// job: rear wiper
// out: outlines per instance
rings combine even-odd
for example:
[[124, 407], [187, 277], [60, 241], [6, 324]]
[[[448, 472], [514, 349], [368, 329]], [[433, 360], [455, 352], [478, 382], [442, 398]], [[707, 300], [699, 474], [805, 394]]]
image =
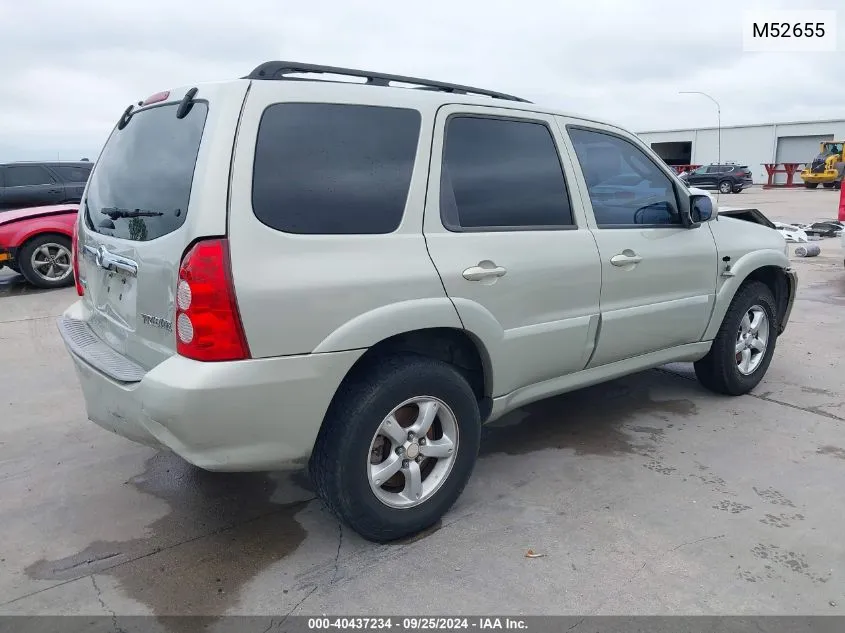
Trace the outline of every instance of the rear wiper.
[[120, 218], [149, 217], [163, 216], [165, 212], [157, 211], [153, 211], [137, 209], [133, 210], [114, 207], [105, 207], [100, 209], [100, 213], [109, 217], [113, 220]]

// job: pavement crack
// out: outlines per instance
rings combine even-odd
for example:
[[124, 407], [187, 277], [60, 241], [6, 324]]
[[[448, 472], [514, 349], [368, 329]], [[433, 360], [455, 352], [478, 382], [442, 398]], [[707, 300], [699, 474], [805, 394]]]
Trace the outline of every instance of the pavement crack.
[[121, 551], [116, 553], [108, 554], [91, 558], [63, 567], [56, 567], [53, 569], [54, 573], [70, 571], [82, 567], [89, 566], [93, 563], [97, 563], [109, 560], [121, 556]]
[[764, 401], [784, 406], [807, 413], [819, 415], [834, 420], [845, 422], [845, 418], [833, 414], [823, 410], [818, 406], [800, 406], [772, 398], [765, 394], [761, 394], [759, 395], [751, 393], [750, 396]]
[[[802, 406], [790, 403], [770, 397], [773, 392], [764, 392], [759, 394], [751, 393], [745, 394], [751, 397], [771, 403], [787, 407], [807, 413], [819, 415], [833, 420], [845, 422], [845, 418], [835, 415], [824, 410], [819, 406]], [[656, 371], [679, 378], [690, 381], [696, 382], [698, 380], [693, 376], [680, 374], [673, 370], [660, 367]]]
[[669, 550], [666, 554], [676, 551], [684, 547], [692, 545], [711, 540], [716, 540], [724, 538], [727, 534], [720, 534], [720, 535], [705, 537], [691, 541], [683, 543]]
[[314, 585], [311, 589], [307, 594], [288, 611], [279, 623], [278, 625], [279, 629], [291, 615], [318, 589], [318, 585]]
[[111, 615], [113, 630], [116, 633], [124, 633], [123, 629], [120, 628], [117, 622], [117, 616], [116, 612], [108, 607], [103, 599], [102, 592], [97, 583], [94, 575], [93, 574], [89, 576], [96, 592], [98, 601], [105, 612]]
[[334, 585], [337, 580], [339, 572], [339, 563], [341, 551], [343, 540], [343, 524], [340, 522], [338, 522], [338, 541], [336, 554], [334, 562], [334, 570], [332, 578], [328, 586]]
[[[718, 540], [724, 538], [726, 534], [713, 535], [681, 543], [662, 553], [645, 559], [640, 567], [617, 589], [598, 604], [588, 615], [593, 616], [614, 596], [619, 595], [625, 587], [631, 584], [649, 564], [657, 560], [661, 560], [665, 558], [670, 554], [685, 547], [712, 540]], [[575, 628], [580, 622], [569, 629]]]
[[49, 315], [38, 317], [26, 317], [16, 318], [10, 319], [0, 320], [0, 324], [13, 323], [44, 320], [49, 319], [56, 319], [63, 315], [61, 313], [56, 315]]

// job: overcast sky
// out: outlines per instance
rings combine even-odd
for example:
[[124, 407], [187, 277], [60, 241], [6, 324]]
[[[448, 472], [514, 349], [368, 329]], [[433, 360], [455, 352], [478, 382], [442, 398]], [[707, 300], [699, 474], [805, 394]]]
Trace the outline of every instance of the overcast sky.
[[715, 107], [703, 97], [677, 94], [681, 90], [708, 91], [722, 103], [722, 125], [746, 123], [845, 117], [845, 7], [839, 10], [839, 51], [835, 53], [743, 53], [740, 29], [744, 10], [757, 6], [832, 9], [843, 7], [842, 0], [697, 0], [690, 2], [655, 0], [451, 0], [403, 1], [285, 0], [143, 0], [137, 3], [108, 0], [6, 0], [0, 3], [0, 160], [95, 158], [118, 116], [128, 104], [175, 85], [243, 76], [262, 61], [280, 59], [371, 69], [481, 86], [517, 94], [534, 101], [615, 121], [637, 131], [715, 125]]

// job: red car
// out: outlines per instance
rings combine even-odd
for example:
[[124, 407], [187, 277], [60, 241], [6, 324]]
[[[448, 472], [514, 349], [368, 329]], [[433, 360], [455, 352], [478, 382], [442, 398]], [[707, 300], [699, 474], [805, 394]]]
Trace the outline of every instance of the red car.
[[78, 211], [78, 204], [67, 204], [0, 211], [0, 269], [4, 265], [21, 274], [32, 284], [41, 288], [54, 288], [73, 284], [72, 237]]

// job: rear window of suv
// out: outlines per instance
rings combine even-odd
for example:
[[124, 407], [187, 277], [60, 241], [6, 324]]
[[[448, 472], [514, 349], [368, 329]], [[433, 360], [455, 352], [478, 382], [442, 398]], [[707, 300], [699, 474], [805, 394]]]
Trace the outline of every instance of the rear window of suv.
[[134, 241], [149, 241], [175, 231], [185, 222], [196, 161], [208, 111], [207, 103], [198, 100], [183, 119], [177, 118], [177, 103], [157, 106], [135, 113], [123, 129], [114, 129], [91, 176], [85, 206], [88, 226], [96, 232]]
[[261, 222], [276, 230], [297, 234], [381, 234], [393, 232], [400, 224], [406, 203], [417, 150], [421, 118], [417, 110], [377, 106], [311, 103], [272, 104], [265, 111], [260, 122], [255, 151], [252, 199], [254, 213]]

